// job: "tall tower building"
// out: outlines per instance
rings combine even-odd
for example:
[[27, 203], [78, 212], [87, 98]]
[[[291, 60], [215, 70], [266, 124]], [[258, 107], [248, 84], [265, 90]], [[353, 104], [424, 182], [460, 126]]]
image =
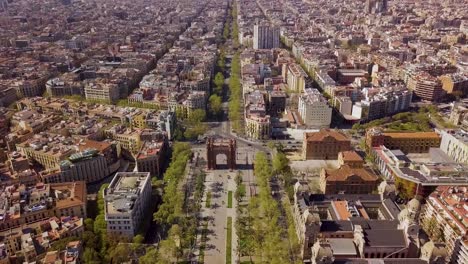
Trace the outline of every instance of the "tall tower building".
[[257, 24], [255, 25], [254, 25], [253, 48], [256, 49], [268, 49], [279, 48], [280, 46], [280, 32], [279, 27], [271, 25], [265, 24]]
[[388, 11], [388, 0], [366, 0], [365, 8], [365, 12], [369, 14], [374, 13], [383, 13]]
[[7, 0], [0, 0], [0, 12], [6, 11], [7, 10], [8, 4]]

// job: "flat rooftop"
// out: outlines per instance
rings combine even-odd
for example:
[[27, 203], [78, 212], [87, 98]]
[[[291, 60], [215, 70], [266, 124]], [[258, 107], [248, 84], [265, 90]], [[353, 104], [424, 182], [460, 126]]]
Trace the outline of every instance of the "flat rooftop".
[[106, 213], [112, 214], [127, 213], [131, 212], [135, 203], [139, 196], [142, 190], [145, 186], [150, 178], [150, 172], [118, 172], [114, 177], [109, 186], [105, 192], [106, 209]]

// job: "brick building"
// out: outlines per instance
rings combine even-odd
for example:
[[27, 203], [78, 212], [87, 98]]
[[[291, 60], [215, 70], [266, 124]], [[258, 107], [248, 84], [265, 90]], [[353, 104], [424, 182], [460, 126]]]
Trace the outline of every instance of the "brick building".
[[441, 139], [440, 135], [434, 132], [384, 132], [380, 129], [374, 128], [367, 131], [366, 136], [366, 146], [370, 149], [383, 145], [389, 149], [399, 149], [405, 153], [425, 153], [429, 152], [430, 148], [436, 148], [440, 147]]
[[376, 191], [378, 186], [379, 180], [377, 176], [367, 169], [363, 168], [353, 168], [349, 165], [342, 165], [339, 169], [333, 170], [329, 170], [322, 168], [320, 176], [320, 187], [321, 191], [325, 194], [337, 194], [341, 193], [352, 194], [367, 194]]
[[338, 162], [340, 166], [345, 165], [349, 165], [349, 167], [354, 168], [362, 168], [364, 164], [364, 161], [360, 155], [356, 152], [352, 150], [350, 151], [344, 151], [339, 153], [338, 156]]
[[342, 133], [335, 130], [323, 129], [318, 132], [304, 133], [303, 150], [303, 158], [307, 160], [312, 159], [325, 159], [325, 160], [338, 158], [338, 153], [342, 151], [347, 151], [351, 149], [351, 145], [350, 140], [347, 136]]

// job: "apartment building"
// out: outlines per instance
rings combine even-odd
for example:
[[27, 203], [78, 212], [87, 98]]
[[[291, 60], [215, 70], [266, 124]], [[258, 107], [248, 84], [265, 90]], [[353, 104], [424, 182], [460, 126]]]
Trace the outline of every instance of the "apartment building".
[[351, 145], [350, 140], [347, 136], [340, 132], [335, 130], [323, 129], [318, 132], [310, 132], [304, 133], [303, 150], [303, 159], [307, 160], [312, 159], [323, 159], [327, 160], [332, 159], [338, 159], [338, 155], [340, 152], [347, 151], [351, 150]]
[[23, 153], [27, 158], [40, 164], [45, 168], [48, 169], [59, 167], [61, 161], [67, 158], [72, 154], [76, 152], [75, 148], [71, 147], [73, 142], [71, 138], [67, 138], [62, 136], [45, 133], [36, 134], [32, 139], [31, 139], [26, 142], [17, 145], [17, 150]]
[[164, 162], [165, 162], [167, 156], [168, 146], [169, 148], [167, 140], [165, 138], [157, 142], [153, 141], [144, 143], [141, 150], [135, 157], [136, 167], [139, 172], [150, 172], [151, 177], [156, 177], [161, 178], [163, 170], [165, 166]]
[[267, 24], [263, 23], [254, 25], [253, 40], [253, 49], [272, 49], [280, 47], [280, 31], [279, 27], [272, 25]]
[[267, 114], [267, 106], [265, 98], [266, 94], [258, 90], [253, 91], [253, 92], [246, 95], [245, 104], [245, 130], [248, 137], [257, 140], [270, 138], [271, 134], [271, 122], [270, 115]]
[[118, 86], [116, 84], [108, 82], [101, 81], [97, 81], [95, 82], [91, 82], [86, 84], [84, 90], [85, 95], [86, 99], [91, 100], [103, 101], [110, 102], [115, 102], [119, 99], [120, 95], [120, 90]]
[[446, 153], [450, 157], [455, 161], [461, 163], [468, 164], [468, 133], [462, 130], [442, 130], [441, 135], [442, 139], [441, 140], [440, 149]]
[[331, 123], [332, 115], [332, 108], [328, 104], [327, 100], [321, 94], [317, 89], [306, 89], [304, 93], [299, 98], [298, 111], [304, 123], [307, 127], [314, 128], [329, 128]]
[[445, 93], [442, 84], [441, 80], [433, 76], [426, 72], [422, 72], [414, 75], [408, 82], [408, 88], [412, 89], [417, 96], [424, 100], [437, 102], [437, 101], [441, 100]]
[[118, 172], [114, 177], [108, 188], [106, 188], [103, 195], [105, 200], [104, 206], [105, 216], [105, 220], [107, 224], [107, 233], [113, 233], [131, 238], [135, 236], [145, 218], [147, 218], [151, 207], [151, 176], [149, 172]]
[[105, 131], [106, 136], [111, 139], [115, 140], [119, 142], [122, 148], [132, 153], [136, 153], [140, 150], [141, 146], [141, 137], [142, 129], [133, 129], [127, 128], [121, 125], [115, 125]]
[[15, 88], [17, 95], [18, 98], [27, 97], [31, 97], [40, 96], [43, 94], [45, 86], [46, 79], [43, 79], [47, 77], [45, 76], [41, 77], [43, 78], [31, 79], [19, 80], [14, 82], [12, 86], [13, 87]]
[[435, 240], [444, 241], [446, 250], [447, 250], [449, 259], [445, 260], [449, 263], [458, 264], [468, 263], [468, 238], [467, 234], [468, 226], [468, 202], [468, 186], [440, 186], [428, 197], [427, 202], [420, 216], [420, 220], [427, 233]]
[[300, 93], [304, 91], [305, 89], [305, 83], [307, 76], [307, 75], [301, 67], [301, 66], [295, 63], [292, 63], [287, 65], [287, 83], [290, 90], [296, 92]]
[[71, 73], [66, 73], [59, 77], [53, 78], [48, 80], [45, 85], [47, 94], [51, 96], [55, 96], [59, 97], [64, 96], [78, 95], [83, 96], [84, 94], [84, 86], [79, 80], [77, 74]]
[[452, 106], [450, 114], [450, 123], [457, 126], [460, 125], [463, 127], [468, 128], [468, 99], [465, 99], [452, 103]]
[[460, 96], [463, 96], [468, 94], [468, 75], [464, 75], [461, 73], [456, 73], [454, 74], [450, 74], [439, 77], [442, 83], [442, 88], [449, 94], [451, 94], [455, 92], [458, 92]]
[[270, 116], [266, 115], [267, 116], [250, 115], [250, 116], [245, 118], [245, 132], [247, 136], [247, 137], [258, 140], [269, 139], [271, 135], [271, 125]]
[[[1, 208], [0, 213], [0, 235], [10, 232], [12, 229], [20, 227], [25, 228], [33, 224], [53, 217], [74, 216], [82, 218], [86, 218], [86, 188], [85, 183], [81, 181], [74, 182], [51, 184], [38, 183], [30, 188], [23, 185], [13, 185], [2, 188], [0, 199]], [[19, 193], [24, 194], [21, 198], [25, 200], [20, 201]]]
[[412, 92], [406, 89], [389, 89], [381, 88], [376, 94], [368, 89], [364, 89], [363, 93], [364, 93], [365, 98], [359, 102], [354, 105], [352, 109], [352, 113], [353, 117], [359, 118], [363, 121], [369, 121], [398, 113], [409, 109], [412, 98]]

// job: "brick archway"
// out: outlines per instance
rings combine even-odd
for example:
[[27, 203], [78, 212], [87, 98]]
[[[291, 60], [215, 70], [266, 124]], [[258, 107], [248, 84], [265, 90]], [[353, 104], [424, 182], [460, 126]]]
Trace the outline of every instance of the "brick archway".
[[236, 155], [237, 151], [236, 140], [232, 139], [225, 139], [221, 138], [217, 139], [213, 138], [208, 138], [206, 143], [207, 151], [207, 157], [208, 169], [212, 170], [217, 169], [216, 155], [221, 154], [225, 154], [227, 158], [227, 165], [230, 170], [236, 170]]

